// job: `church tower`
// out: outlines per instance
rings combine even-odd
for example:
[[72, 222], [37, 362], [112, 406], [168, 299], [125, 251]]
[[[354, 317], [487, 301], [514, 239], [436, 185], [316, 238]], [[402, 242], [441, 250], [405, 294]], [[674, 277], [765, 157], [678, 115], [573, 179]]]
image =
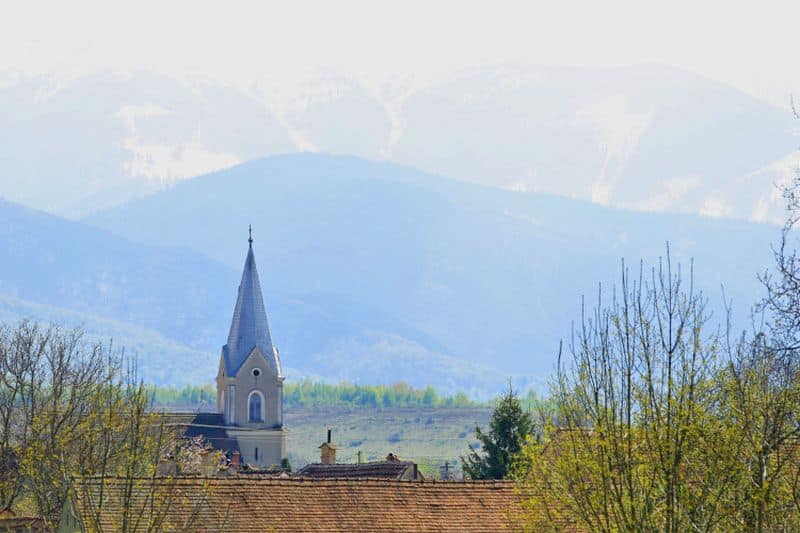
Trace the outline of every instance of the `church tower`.
[[285, 457], [285, 431], [283, 427], [283, 380], [279, 353], [272, 341], [253, 251], [252, 231], [250, 230], [249, 245], [227, 342], [222, 348], [217, 380], [217, 410], [223, 417], [227, 433], [230, 438], [236, 439], [243, 461], [254, 466], [267, 467], [280, 464]]

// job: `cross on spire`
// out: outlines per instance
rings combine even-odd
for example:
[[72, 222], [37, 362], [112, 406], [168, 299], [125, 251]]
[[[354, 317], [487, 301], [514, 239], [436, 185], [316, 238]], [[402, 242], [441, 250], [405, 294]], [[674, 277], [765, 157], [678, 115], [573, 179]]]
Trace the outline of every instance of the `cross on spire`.
[[252, 227], [250, 224], [248, 227], [249, 237], [248, 239], [249, 247], [252, 248], [253, 239], [252, 236]]

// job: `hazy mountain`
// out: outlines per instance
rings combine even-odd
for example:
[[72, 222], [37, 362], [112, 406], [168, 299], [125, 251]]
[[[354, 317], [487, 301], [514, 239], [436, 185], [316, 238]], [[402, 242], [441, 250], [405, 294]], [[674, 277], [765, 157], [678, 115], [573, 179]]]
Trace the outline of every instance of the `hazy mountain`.
[[100, 75], [58, 83], [43, 79], [23, 79], [0, 86], [0, 192], [5, 198], [55, 213], [76, 216], [116, 205], [189, 177], [264, 156], [308, 150], [386, 159], [460, 179], [495, 187], [545, 192], [590, 200], [596, 203], [655, 211], [693, 213], [756, 220], [780, 220], [782, 204], [772, 185], [792, 175], [799, 162], [791, 115], [726, 86], [680, 70], [656, 65], [601, 69], [542, 67], [477, 69], [422, 86], [386, 85], [368, 88], [355, 80], [331, 77], [312, 80], [283, 96], [264, 86], [244, 92], [203, 80], [176, 81], [156, 74]]
[[[316, 79], [300, 87], [293, 100], [278, 106], [284, 123], [298, 144], [296, 149], [353, 155], [370, 158], [379, 158], [385, 155], [388, 147], [392, 141], [392, 119], [382, 96], [371, 93], [363, 86], [352, 80], [339, 77]], [[268, 93], [265, 98], [269, 101], [270, 97]]]
[[[219, 352], [227, 334], [247, 244], [239, 240], [227, 267], [178, 245], [172, 249], [135, 243], [82, 223], [70, 221], [0, 200], [0, 298], [0, 320], [9, 323], [24, 318], [85, 328], [88, 340], [110, 341], [137, 356], [142, 377], [151, 382], [177, 385], [209, 382], [216, 374]], [[502, 385], [507, 375], [452, 358], [436, 340], [403, 324], [402, 317], [390, 316], [366, 303], [355, 304], [334, 294], [292, 294], [280, 289], [266, 294], [278, 344], [285, 353], [284, 367], [291, 378], [313, 377], [318, 379], [374, 382], [395, 382], [401, 379], [420, 386], [432, 381], [447, 390], [466, 390], [478, 395]], [[352, 365], [338, 365], [343, 347], [357, 354]], [[269, 263], [270, 256], [265, 248], [261, 261]]]
[[117, 320], [162, 333], [167, 337], [197, 349], [207, 349], [219, 343], [220, 333], [218, 324], [229, 318], [230, 311], [220, 306], [223, 301], [232, 309], [238, 276], [237, 272], [194, 252], [183, 249], [168, 249], [131, 243], [125, 239], [79, 222], [73, 222], [7, 202], [0, 201], [0, 295]]
[[235, 90], [201, 82], [189, 86], [166, 77], [145, 73], [129, 76], [99, 75], [58, 84], [46, 79], [25, 79], [0, 88], [0, 193], [8, 199], [53, 212], [74, 215], [115, 204], [156, 189], [174, 180], [270, 153], [285, 152], [293, 147], [285, 129], [261, 103]]
[[[507, 191], [433, 176], [411, 168], [347, 157], [304, 154], [259, 160], [179, 183], [171, 189], [89, 217], [86, 221], [132, 240], [165, 247], [182, 246], [238, 269], [245, 251], [247, 225], [253, 223], [256, 255], [275, 337], [287, 366], [328, 377], [393, 381], [427, 372], [426, 361], [446, 361], [491, 368], [497, 373], [543, 377], [552, 370], [560, 338], [567, 336], [584, 294], [593, 300], [600, 280], [609, 286], [618, 279], [621, 256], [637, 269], [640, 257], [655, 263], [669, 240], [674, 257], [686, 265], [692, 256], [697, 285], [707, 289], [715, 304], [721, 301], [720, 285], [742, 312], [760, 295], [755, 274], [769, 264], [769, 244], [777, 234], [773, 226], [687, 215], [664, 215], [621, 210], [551, 195]], [[429, 373], [433, 384], [448, 377], [437, 370]]]
[[[797, 168], [797, 161], [780, 161], [797, 149], [797, 139], [790, 134], [795, 125], [791, 113], [777, 109], [722, 84], [677, 69], [655, 66], [598, 69], [551, 67], [479, 70], [411, 95], [403, 104], [401, 115], [405, 124], [389, 157], [427, 170], [488, 185], [548, 192], [591, 200], [597, 203], [655, 211], [682, 212], [751, 219], [780, 218], [783, 205], [772, 195], [774, 181]], [[770, 172], [753, 173], [774, 165]]]

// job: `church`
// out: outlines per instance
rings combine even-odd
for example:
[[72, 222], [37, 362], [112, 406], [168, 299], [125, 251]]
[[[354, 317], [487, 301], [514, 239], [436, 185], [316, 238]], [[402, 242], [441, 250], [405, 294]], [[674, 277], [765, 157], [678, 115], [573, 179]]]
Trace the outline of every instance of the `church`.
[[173, 425], [185, 427], [183, 435], [188, 438], [203, 436], [214, 448], [256, 468], [266, 468], [282, 465], [286, 457], [286, 430], [283, 424], [283, 377], [279, 352], [272, 342], [253, 249], [252, 229], [250, 229], [248, 248], [226, 345], [222, 346], [217, 376], [216, 413], [199, 413], [187, 416], [173, 415], [169, 417]]
[[285, 441], [285, 431], [283, 425], [283, 377], [278, 349], [273, 345], [253, 250], [252, 229], [247, 244], [249, 244], [227, 341], [222, 350], [217, 377], [217, 413], [222, 415], [228, 438], [237, 442], [242, 459], [245, 463], [260, 466], [280, 465], [286, 456]]
[[[217, 391], [215, 412], [179, 413], [165, 413], [168, 425], [179, 428], [184, 440], [197, 439], [214, 449], [223, 452], [236, 472], [274, 474], [290, 470], [287, 458], [283, 405], [283, 376], [279, 351], [272, 341], [253, 248], [252, 230], [250, 227], [247, 253], [226, 344], [222, 346], [216, 380]], [[400, 480], [423, 480], [417, 464], [412, 461], [403, 461], [390, 452], [385, 460], [352, 464], [337, 463], [335, 446], [328, 428], [327, 439], [320, 447], [320, 462], [305, 465], [296, 472], [297, 476], [308, 478], [376, 478]]]

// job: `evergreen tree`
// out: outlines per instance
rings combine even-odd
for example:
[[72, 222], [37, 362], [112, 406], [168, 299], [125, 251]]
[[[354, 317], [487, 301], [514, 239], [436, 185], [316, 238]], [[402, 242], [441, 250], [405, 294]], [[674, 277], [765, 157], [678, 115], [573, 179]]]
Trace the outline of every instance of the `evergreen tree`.
[[481, 452], [471, 447], [468, 457], [461, 457], [463, 472], [472, 479], [501, 479], [505, 478], [512, 460], [521, 450], [528, 436], [533, 433], [534, 427], [530, 413], [524, 410], [516, 392], [509, 384], [509, 389], [499, 400], [491, 419], [488, 433], [484, 432], [480, 427], [476, 426], [476, 437], [481, 443]]

